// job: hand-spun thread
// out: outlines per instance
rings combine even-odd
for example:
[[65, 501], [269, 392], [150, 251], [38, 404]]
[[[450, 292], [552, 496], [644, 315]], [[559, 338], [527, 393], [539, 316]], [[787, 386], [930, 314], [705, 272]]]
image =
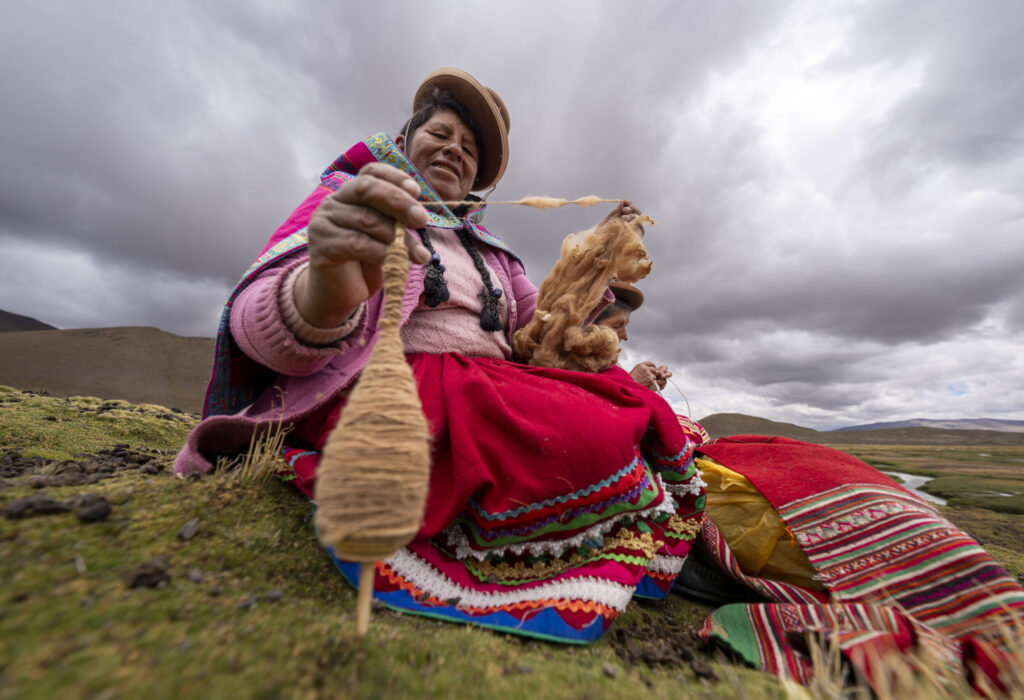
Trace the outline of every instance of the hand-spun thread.
[[378, 326], [379, 334], [370, 359], [352, 392], [339, 422], [327, 440], [318, 469], [315, 497], [317, 504], [316, 519], [320, 540], [344, 560], [368, 562], [386, 558], [413, 539], [422, 521], [429, 479], [430, 439], [412, 371], [406, 361], [400, 335], [401, 304], [409, 266], [404, 227], [396, 223], [395, 238], [388, 251], [384, 266], [384, 304]]
[[453, 209], [462, 206], [479, 206], [483, 204], [494, 205], [519, 205], [542, 209], [551, 209], [573, 204], [583, 207], [589, 207], [601, 203], [620, 203], [622, 199], [607, 199], [598, 197], [594, 195], [590, 195], [571, 200], [546, 196], [527, 196], [518, 200], [496, 201], [459, 201], [423, 202], [425, 207], [443, 205]]
[[687, 408], [686, 416], [692, 416], [691, 409], [687, 398], [685, 394], [681, 390], [676, 383], [669, 379], [668, 378], [668, 383], [672, 385], [680, 395], [683, 399], [686, 404]]
[[619, 354], [619, 341], [612, 329], [595, 325], [584, 326], [586, 319], [599, 304], [610, 281], [615, 278], [628, 283], [647, 277], [652, 265], [641, 239], [642, 224], [654, 222], [650, 217], [642, 215], [629, 221], [618, 216], [602, 222], [587, 232], [568, 236], [563, 243], [559, 260], [540, 286], [535, 314], [527, 325], [513, 333], [512, 344], [515, 359], [533, 365], [596, 372], [604, 371], [616, 362]]

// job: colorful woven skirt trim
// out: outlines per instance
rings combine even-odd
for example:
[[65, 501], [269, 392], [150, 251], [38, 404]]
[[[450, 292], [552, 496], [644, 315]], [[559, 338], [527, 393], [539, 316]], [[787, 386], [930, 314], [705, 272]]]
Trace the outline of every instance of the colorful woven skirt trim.
[[[597, 640], [629, 603], [656, 546], [633, 525], [622, 525], [609, 534], [601, 546], [563, 556], [536, 561], [531, 557], [504, 557], [475, 564], [455, 557], [437, 541], [416, 541], [383, 562], [376, 563], [374, 596], [395, 610], [498, 629], [528, 636], [571, 643], [585, 643]], [[340, 560], [328, 553], [348, 581], [355, 587], [360, 566]]]
[[[893, 653], [926, 655], [941, 660], [953, 672], [970, 676], [969, 659], [995, 674], [1007, 662], [1011, 641], [1005, 633], [1014, 626], [1018, 635], [1024, 622], [1024, 589], [975, 542], [933, 508], [862, 462], [830, 448], [795, 441], [752, 436], [738, 440], [762, 442], [732, 447], [727, 443], [704, 446], [700, 451], [751, 480], [774, 507], [806, 555], [828, 593], [825, 601], [819, 592], [744, 575], [715, 526], [707, 520], [701, 531], [701, 545], [712, 555], [720, 569], [779, 604], [723, 606], [705, 622], [701, 635], [729, 645], [750, 663], [765, 670], [807, 681], [812, 673], [805, 641], [810, 637], [833, 641], [870, 681], [878, 670], [878, 661]], [[792, 499], [781, 503], [779, 493]]]
[[[703, 505], [703, 484], [691, 458], [701, 434], [683, 429], [668, 404], [617, 368], [598, 375], [525, 366], [505, 361], [449, 355], [409, 355], [432, 438], [431, 476], [425, 518], [416, 540], [375, 567], [374, 596], [402, 611], [575, 644], [598, 639], [634, 596], [662, 597], [669, 591], [699, 530]], [[295, 485], [312, 496], [319, 453], [344, 404], [298, 426], [297, 443], [284, 450]], [[359, 566], [333, 558], [345, 577], [354, 584]]]

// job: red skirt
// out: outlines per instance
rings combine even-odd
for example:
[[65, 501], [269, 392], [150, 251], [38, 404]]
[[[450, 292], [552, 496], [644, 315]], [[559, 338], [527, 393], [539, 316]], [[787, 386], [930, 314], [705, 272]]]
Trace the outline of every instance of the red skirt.
[[[669, 404], [616, 367], [599, 374], [535, 367], [489, 358], [420, 354], [408, 356], [433, 439], [430, 483], [424, 519], [416, 539], [396, 556], [378, 565], [377, 595], [399, 609], [569, 641], [596, 640], [634, 593], [661, 596], [669, 589], [698, 530], [703, 508], [703, 486], [692, 462], [694, 446], [704, 441], [698, 426], [684, 429]], [[298, 425], [286, 454], [297, 487], [312, 497], [319, 453], [344, 407], [344, 401]], [[526, 620], [545, 618], [539, 628], [531, 629]]]

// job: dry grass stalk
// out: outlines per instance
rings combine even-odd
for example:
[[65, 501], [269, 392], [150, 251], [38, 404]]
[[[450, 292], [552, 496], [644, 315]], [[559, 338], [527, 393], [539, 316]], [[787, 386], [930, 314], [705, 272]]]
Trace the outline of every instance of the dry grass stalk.
[[1008, 666], [999, 679], [1003, 687], [999, 689], [976, 668], [971, 668], [977, 688], [973, 689], [961, 669], [942, 658], [935, 649], [922, 645], [907, 653], [881, 656], [870, 652], [869, 664], [873, 670], [872, 688], [868, 688], [867, 680], [859, 676], [852, 685], [848, 665], [844, 663], [836, 643], [817, 635], [808, 637], [808, 647], [814, 674], [809, 684], [804, 687], [789, 677], [781, 680], [786, 696], [794, 700], [833, 698], [839, 700], [858, 700], [870, 698], [881, 700], [965, 700], [969, 698], [1024, 698], [1024, 622], [1007, 610], [1007, 618], [994, 629], [1001, 642], [1000, 646], [1009, 654]]
[[276, 425], [272, 424], [263, 430], [258, 429], [253, 432], [247, 452], [243, 455], [232, 457], [222, 456], [217, 459], [216, 472], [228, 475], [235, 481], [247, 483], [264, 484], [279, 470], [283, 463], [281, 453], [286, 436], [291, 430], [291, 426], [285, 427], [280, 420]]

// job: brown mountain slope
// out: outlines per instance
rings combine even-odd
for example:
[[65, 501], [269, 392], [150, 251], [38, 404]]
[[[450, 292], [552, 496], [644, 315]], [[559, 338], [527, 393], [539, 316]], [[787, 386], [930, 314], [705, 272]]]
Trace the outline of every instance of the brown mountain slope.
[[[0, 384], [26, 390], [45, 391], [54, 396], [84, 395], [108, 399], [122, 399], [137, 403], [152, 403], [189, 412], [200, 412], [213, 358], [214, 340], [210, 338], [185, 338], [150, 327], [117, 327], [100, 329], [28, 330], [17, 332], [0, 332]], [[705, 417], [699, 421], [715, 437], [746, 434], [778, 436], [831, 445], [879, 444], [928, 445], [1024, 445], [1024, 433], [981, 430], [957, 430], [919, 427], [835, 432], [821, 432], [795, 425], [734, 413], [720, 413]]]
[[786, 437], [826, 445], [859, 445], [882, 444], [920, 445], [1024, 445], [1024, 434], [1004, 431], [943, 429], [918, 427], [834, 432], [822, 432], [790, 424], [734, 413], [711, 414], [697, 421], [715, 438], [733, 435], [761, 435]]
[[189, 412], [200, 412], [213, 358], [214, 340], [209, 338], [184, 338], [150, 327], [115, 327], [98, 329], [47, 330], [0, 333], [0, 383], [20, 389], [41, 390], [55, 396], [93, 396], [105, 399], [122, 399], [137, 403], [152, 403]]
[[787, 423], [777, 422], [761, 418], [735, 413], [720, 413], [708, 416], [697, 421], [709, 432], [712, 438], [722, 437], [732, 435], [755, 435], [778, 436], [802, 440], [810, 442], [821, 443], [824, 434], [818, 431]]
[[54, 326], [42, 322], [30, 317], [20, 315], [6, 311], [0, 309], [0, 333], [9, 332], [31, 331], [40, 330], [55, 330]]

